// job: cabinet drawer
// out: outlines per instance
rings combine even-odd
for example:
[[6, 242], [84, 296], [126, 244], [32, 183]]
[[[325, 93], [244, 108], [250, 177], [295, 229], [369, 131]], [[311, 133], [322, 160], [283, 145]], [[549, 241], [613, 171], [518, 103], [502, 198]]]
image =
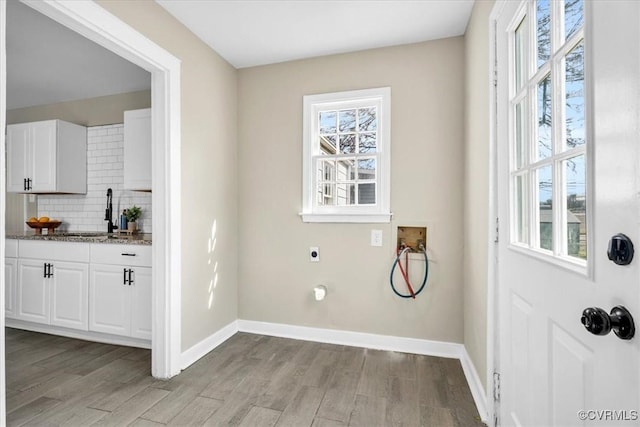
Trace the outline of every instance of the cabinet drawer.
[[136, 266], [151, 267], [151, 246], [133, 245], [99, 244], [91, 244], [91, 263], [108, 264], [122, 266]]
[[18, 247], [18, 253], [20, 258], [33, 258], [45, 260], [52, 260], [89, 263], [89, 244], [85, 243], [63, 242], [56, 242], [50, 241], [42, 242], [26, 240], [20, 240]]
[[8, 239], [6, 240], [5, 241], [5, 257], [12, 258], [17, 258], [18, 256], [18, 241], [16, 240], [12, 240]]

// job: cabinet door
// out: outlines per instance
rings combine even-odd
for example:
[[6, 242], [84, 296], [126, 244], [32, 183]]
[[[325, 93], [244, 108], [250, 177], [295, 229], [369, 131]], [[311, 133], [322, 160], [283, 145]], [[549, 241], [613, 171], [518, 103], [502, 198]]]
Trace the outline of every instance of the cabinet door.
[[16, 318], [16, 293], [17, 271], [17, 258], [5, 258], [5, 317], [10, 318]]
[[92, 264], [90, 268], [89, 297], [89, 330], [117, 335], [129, 336], [131, 328], [131, 309], [130, 286], [124, 283], [124, 267], [110, 265]]
[[151, 109], [124, 111], [124, 187], [124, 189], [131, 190], [146, 190], [150, 191], [152, 189], [151, 168]]
[[6, 151], [7, 149], [7, 191], [22, 193], [26, 192], [24, 181], [29, 175], [30, 171], [28, 161], [29, 128], [28, 124], [7, 125]]
[[56, 191], [56, 183], [57, 139], [57, 128], [56, 121], [51, 121], [37, 122], [31, 123], [31, 136], [32, 146], [31, 158], [32, 168], [30, 177], [32, 180], [31, 192]]
[[88, 289], [89, 269], [88, 264], [66, 262], [50, 262], [54, 265], [51, 269], [52, 277], [49, 278], [50, 294], [50, 324], [75, 329], [88, 330]]
[[44, 268], [46, 261], [42, 260], [28, 260], [18, 259], [18, 266], [17, 296], [16, 313], [16, 318], [27, 321], [49, 324], [49, 294], [50, 290], [48, 285], [50, 281], [44, 277]]
[[130, 287], [132, 308], [131, 317], [131, 336], [135, 338], [147, 339], [151, 340], [151, 335], [152, 315], [151, 311], [152, 305], [152, 269], [147, 267], [129, 267], [132, 271], [132, 282]]

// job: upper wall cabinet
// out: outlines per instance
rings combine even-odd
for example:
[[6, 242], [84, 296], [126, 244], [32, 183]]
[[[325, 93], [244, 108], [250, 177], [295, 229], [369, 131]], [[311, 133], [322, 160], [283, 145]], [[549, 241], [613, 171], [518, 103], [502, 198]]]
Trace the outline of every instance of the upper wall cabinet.
[[124, 189], [128, 190], [151, 191], [152, 187], [151, 168], [151, 109], [124, 111]]
[[59, 120], [49, 120], [36, 122], [7, 125], [7, 191], [17, 193], [74, 193], [85, 194], [87, 190], [87, 132], [84, 126], [77, 125]]

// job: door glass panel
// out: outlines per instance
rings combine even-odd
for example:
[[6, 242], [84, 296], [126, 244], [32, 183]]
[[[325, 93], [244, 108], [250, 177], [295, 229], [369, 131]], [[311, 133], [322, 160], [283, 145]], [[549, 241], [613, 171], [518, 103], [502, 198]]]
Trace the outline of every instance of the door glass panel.
[[538, 159], [544, 159], [549, 157], [552, 153], [552, 144], [551, 133], [552, 129], [551, 106], [551, 80], [549, 75], [538, 84], [537, 91], [537, 119], [538, 141]]
[[524, 66], [524, 37], [526, 33], [526, 20], [523, 20], [518, 27], [515, 32], [514, 48], [514, 56], [515, 66], [514, 70], [516, 91], [521, 88], [524, 80], [524, 76], [523, 76], [525, 67]]
[[527, 206], [526, 175], [519, 175], [515, 177], [515, 241], [521, 243], [528, 243], [528, 231], [526, 214]]
[[585, 96], [584, 65], [584, 44], [580, 43], [572, 50], [567, 55], [565, 61], [565, 116], [566, 124], [565, 128], [566, 134], [565, 149], [570, 149], [585, 144]]
[[539, 247], [542, 249], [553, 250], [553, 213], [552, 168], [550, 165], [537, 169], [538, 200], [539, 204]]
[[583, 259], [587, 259], [586, 194], [586, 180], [585, 155], [581, 155], [565, 160], [567, 207], [567, 240], [568, 255], [574, 257]]
[[515, 160], [515, 166], [516, 170], [520, 169], [524, 165], [525, 161], [524, 152], [525, 154], [525, 144], [524, 137], [525, 139], [524, 128], [524, 106], [522, 101], [516, 105], [515, 110], [515, 148], [514, 152]]
[[551, 47], [550, 32], [551, 17], [550, 10], [550, 0], [536, 0], [536, 36], [537, 44], [537, 64], [539, 69], [545, 62], [549, 60]]
[[569, 39], [582, 24], [583, 22], [584, 11], [583, 10], [583, 0], [565, 0], [564, 10], [565, 34], [565, 38]]

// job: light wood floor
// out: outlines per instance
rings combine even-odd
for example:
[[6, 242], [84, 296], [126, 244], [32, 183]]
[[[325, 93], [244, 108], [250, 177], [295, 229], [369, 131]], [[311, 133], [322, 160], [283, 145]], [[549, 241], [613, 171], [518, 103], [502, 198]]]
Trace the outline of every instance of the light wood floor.
[[83, 341], [6, 328], [7, 426], [78, 426], [99, 425], [122, 426], [154, 426], [165, 425], [188, 426], [210, 425], [271, 426], [453, 426], [468, 427], [481, 425], [459, 362], [455, 360], [308, 342], [241, 333], [237, 334], [178, 376], [168, 381], [155, 380], [150, 375], [150, 351]]

